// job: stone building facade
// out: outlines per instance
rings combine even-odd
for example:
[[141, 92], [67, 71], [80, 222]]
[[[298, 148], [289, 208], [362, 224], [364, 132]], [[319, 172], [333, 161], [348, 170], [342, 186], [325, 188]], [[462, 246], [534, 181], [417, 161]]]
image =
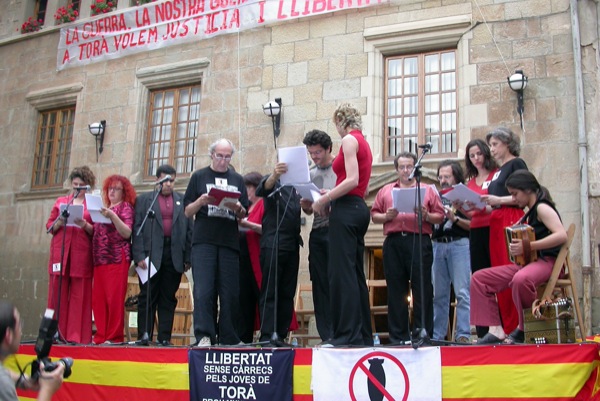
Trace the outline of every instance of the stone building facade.
[[[473, 0], [305, 1], [306, 10], [339, 4], [368, 5], [362, 8], [337, 9], [327, 13], [303, 15], [234, 32], [57, 70], [57, 53], [62, 27], [51, 18], [65, 0], [48, 0], [44, 28], [34, 33], [20, 34], [21, 23], [34, 13], [36, 2], [25, 0], [6, 3], [0, 18], [0, 120], [2, 180], [0, 184], [0, 297], [13, 299], [27, 314], [25, 332], [34, 335], [47, 298], [47, 264], [50, 239], [44, 228], [53, 201], [69, 187], [66, 179], [57, 186], [41, 186], [35, 183], [40, 113], [74, 106], [67, 170], [80, 165], [90, 165], [100, 182], [113, 172], [128, 176], [140, 192], [152, 188], [148, 156], [153, 94], [165, 88], [200, 85], [201, 97], [191, 160], [184, 166], [193, 170], [209, 164], [207, 145], [222, 136], [233, 141], [238, 150], [232, 162], [238, 172], [260, 171], [268, 174], [277, 159], [270, 119], [263, 114], [262, 105], [276, 98], [282, 98], [281, 134], [277, 146], [299, 146], [304, 133], [318, 127], [333, 136], [335, 153], [340, 145], [330, 116], [341, 102], [351, 102], [363, 111], [364, 132], [372, 148], [374, 161], [370, 200], [383, 184], [394, 180], [389, 123], [389, 57], [452, 51], [454, 55], [454, 115], [452, 145], [425, 158], [425, 180], [434, 180], [437, 162], [446, 158], [464, 159], [465, 144], [497, 126], [508, 126], [521, 136], [525, 161], [542, 183], [550, 189], [566, 225], [572, 222], [578, 226], [571, 259], [582, 268], [578, 283], [594, 333], [600, 322], [600, 290], [597, 271], [600, 236], [598, 225], [600, 185], [600, 140], [598, 135], [599, 103], [598, 1], [586, 0]], [[507, 77], [521, 69], [529, 78], [524, 94], [524, 126], [521, 131], [516, 95], [507, 84]], [[103, 151], [96, 162], [96, 145], [87, 125], [105, 119], [106, 133]], [[383, 243], [381, 227], [373, 226], [366, 237], [370, 255]], [[99, 19], [90, 15], [90, 0], [82, 0], [76, 24]], [[132, 12], [136, 6], [123, 0], [110, 15]], [[243, 6], [246, 1], [206, 1], [206, 5]], [[188, 174], [180, 169], [179, 190], [185, 190]], [[302, 266], [301, 280], [308, 280], [307, 266]], [[267, 0], [266, 7], [277, 7], [278, 2]], [[307, 240], [310, 218], [302, 232]]]

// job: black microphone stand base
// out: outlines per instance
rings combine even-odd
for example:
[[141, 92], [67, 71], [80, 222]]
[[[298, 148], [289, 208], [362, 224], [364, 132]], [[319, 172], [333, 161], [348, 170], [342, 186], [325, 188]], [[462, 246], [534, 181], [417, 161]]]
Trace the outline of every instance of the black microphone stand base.
[[281, 340], [276, 332], [274, 332], [271, 337], [270, 341], [268, 342], [274, 347], [288, 347], [289, 345], [285, 343], [285, 342]]
[[141, 339], [135, 342], [135, 345], [148, 346], [150, 345], [150, 341], [149, 336], [147, 332], [144, 332]]
[[426, 329], [424, 328], [415, 328], [413, 331], [411, 341], [413, 349], [416, 349], [424, 345], [431, 345], [431, 340], [427, 333]]

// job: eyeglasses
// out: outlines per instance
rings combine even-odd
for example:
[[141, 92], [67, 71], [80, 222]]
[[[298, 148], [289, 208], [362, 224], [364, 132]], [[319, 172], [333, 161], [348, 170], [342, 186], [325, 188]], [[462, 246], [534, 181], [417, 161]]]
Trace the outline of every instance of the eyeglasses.
[[454, 177], [450, 175], [441, 175], [439, 176], [438, 177], [438, 181], [442, 181], [443, 179], [448, 180], [450, 180]]
[[122, 189], [124, 188], [116, 187], [109, 187], [108, 190], [109, 192], [112, 191], [116, 192], [124, 190]]
[[414, 167], [414, 165], [403, 165], [405, 166], [400, 165], [396, 168], [399, 170], [402, 170], [407, 171], [412, 170]]
[[229, 161], [233, 158], [231, 157], [233, 156], [229, 155], [213, 154], [213, 156], [216, 160], [220, 161], [225, 160], [225, 161]]
[[308, 154], [311, 156], [318, 156], [322, 154], [323, 152], [323, 151], [321, 148], [320, 150], [312, 151], [308, 151]]

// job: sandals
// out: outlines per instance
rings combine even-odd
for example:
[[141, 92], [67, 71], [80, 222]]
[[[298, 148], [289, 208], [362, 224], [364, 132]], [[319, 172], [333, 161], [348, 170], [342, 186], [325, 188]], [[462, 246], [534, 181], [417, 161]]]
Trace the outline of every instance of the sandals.
[[525, 335], [523, 331], [518, 328], [517, 328], [511, 332], [504, 340], [502, 343], [505, 344], [523, 344], [525, 339]]

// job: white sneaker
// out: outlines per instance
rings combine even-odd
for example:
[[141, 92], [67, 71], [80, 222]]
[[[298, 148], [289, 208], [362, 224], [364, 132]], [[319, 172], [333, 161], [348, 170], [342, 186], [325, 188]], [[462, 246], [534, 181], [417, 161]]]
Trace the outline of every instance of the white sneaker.
[[199, 342], [198, 341], [197, 347], [209, 347], [212, 345], [210, 337], [206, 336], [204, 338], [203, 336]]

